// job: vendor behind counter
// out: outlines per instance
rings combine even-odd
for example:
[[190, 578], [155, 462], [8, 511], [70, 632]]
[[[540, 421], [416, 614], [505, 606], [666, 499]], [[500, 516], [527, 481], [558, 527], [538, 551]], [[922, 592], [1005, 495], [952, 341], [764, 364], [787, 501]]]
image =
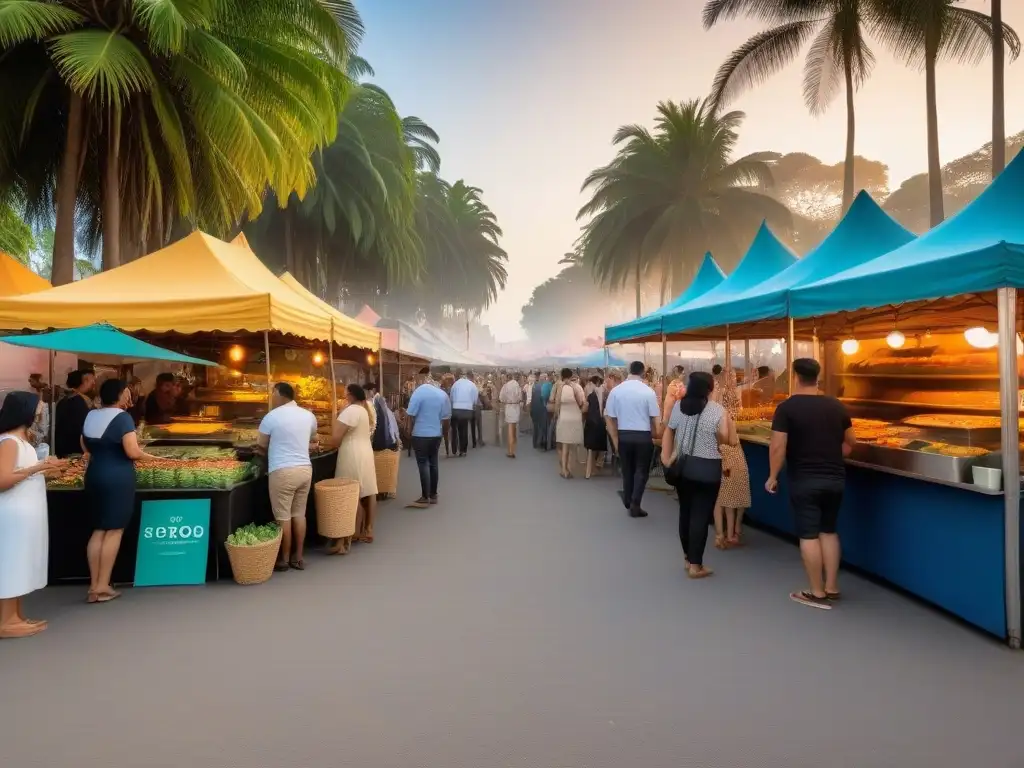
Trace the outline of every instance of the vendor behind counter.
[[83, 452], [81, 441], [83, 427], [87, 416], [92, 409], [96, 379], [95, 372], [91, 369], [79, 369], [69, 373], [67, 379], [67, 387], [70, 393], [58, 403], [56, 408], [55, 441], [54, 452], [59, 459]]

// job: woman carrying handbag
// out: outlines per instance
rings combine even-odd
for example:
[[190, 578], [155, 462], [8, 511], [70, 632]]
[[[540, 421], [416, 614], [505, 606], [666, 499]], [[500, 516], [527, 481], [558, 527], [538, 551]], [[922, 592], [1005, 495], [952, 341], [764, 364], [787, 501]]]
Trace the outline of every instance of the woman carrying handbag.
[[690, 375], [685, 395], [674, 406], [662, 440], [662, 458], [666, 481], [677, 489], [679, 502], [679, 534], [689, 578], [704, 578], [714, 573], [702, 564], [709, 528], [714, 512], [722, 480], [722, 456], [719, 445], [735, 446], [738, 442], [734, 423], [723, 407], [710, 399], [715, 381], [709, 373], [695, 372]]

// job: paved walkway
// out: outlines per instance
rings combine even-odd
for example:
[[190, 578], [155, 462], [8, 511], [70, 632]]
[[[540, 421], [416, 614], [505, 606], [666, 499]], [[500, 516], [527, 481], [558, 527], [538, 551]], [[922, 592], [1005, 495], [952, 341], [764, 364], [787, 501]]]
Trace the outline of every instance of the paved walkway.
[[[560, 480], [552, 457], [525, 450], [515, 463], [489, 447], [442, 465], [442, 506], [421, 512], [388, 501], [379, 518], [377, 542], [340, 559], [310, 555], [307, 572], [279, 575], [266, 585], [131, 590], [111, 605], [85, 606], [81, 588], [48, 589], [31, 601], [32, 614], [51, 619], [50, 630], [33, 640], [0, 642], [0, 764], [14, 768], [514, 768], [675, 768], [723, 766], [770, 768], [851, 768], [984, 765], [993, 768], [1023, 765], [1019, 704], [1024, 685], [1024, 657], [926, 607], [852, 576], [843, 582], [848, 601], [831, 613], [805, 609], [786, 598], [802, 580], [795, 547], [752, 530], [746, 550], [709, 554], [715, 577], [696, 583], [684, 578], [672, 501], [659, 493], [648, 498], [649, 519], [632, 521], [620, 510], [613, 480]], [[404, 499], [417, 495], [412, 464], [403, 464]]]

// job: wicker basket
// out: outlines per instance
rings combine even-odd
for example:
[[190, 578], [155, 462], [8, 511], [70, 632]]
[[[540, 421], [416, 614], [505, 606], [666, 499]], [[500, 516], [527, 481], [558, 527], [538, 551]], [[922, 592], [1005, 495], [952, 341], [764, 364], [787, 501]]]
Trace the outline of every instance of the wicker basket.
[[360, 485], [356, 480], [335, 478], [318, 481], [314, 487], [318, 533], [325, 538], [334, 539], [349, 537], [355, 535]]
[[378, 493], [393, 496], [397, 494], [398, 478], [401, 451], [384, 450], [374, 453], [374, 460]]
[[273, 574], [282, 538], [280, 530], [274, 539], [253, 546], [236, 546], [225, 542], [228, 557], [235, 582], [241, 585], [259, 584], [268, 581]]

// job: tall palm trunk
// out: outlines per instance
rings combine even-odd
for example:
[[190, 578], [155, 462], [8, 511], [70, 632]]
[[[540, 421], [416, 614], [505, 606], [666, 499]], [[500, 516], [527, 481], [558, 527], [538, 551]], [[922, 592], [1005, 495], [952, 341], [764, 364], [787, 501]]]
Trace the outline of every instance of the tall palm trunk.
[[850, 56], [847, 52], [844, 56], [844, 69], [846, 92], [847, 125], [846, 148], [844, 167], [844, 180], [842, 206], [842, 214], [846, 213], [852, 204], [855, 192], [855, 117], [853, 68]]
[[102, 227], [103, 231], [102, 268], [105, 272], [120, 265], [121, 225], [119, 162], [121, 119], [120, 113], [113, 109], [110, 115], [109, 139], [103, 174]]
[[72, 92], [70, 97], [65, 146], [59, 173], [55, 197], [56, 210], [53, 247], [51, 281], [54, 286], [70, 283], [74, 280], [75, 252], [75, 211], [80, 173], [80, 161], [83, 153], [84, 109], [83, 100], [79, 94]]
[[285, 207], [284, 212], [286, 270], [298, 280], [294, 248], [293, 227], [292, 220], [293, 213], [291, 208]]
[[927, 131], [927, 145], [930, 213], [930, 226], [934, 227], [944, 220], [943, 191], [943, 185], [939, 150], [936, 80], [936, 67], [939, 39], [938, 35], [928, 31], [925, 52]]
[[637, 318], [641, 317], [641, 271], [639, 258], [638, 257], [635, 267], [635, 287], [636, 295], [635, 299], [636, 309], [636, 316]]
[[1004, 71], [1005, 67], [1004, 40], [1001, 13], [1001, 0], [991, 0], [991, 15], [993, 27], [992, 53], [993, 63], [992, 85], [993, 89], [992, 106], [992, 177], [994, 178], [1006, 167]]

